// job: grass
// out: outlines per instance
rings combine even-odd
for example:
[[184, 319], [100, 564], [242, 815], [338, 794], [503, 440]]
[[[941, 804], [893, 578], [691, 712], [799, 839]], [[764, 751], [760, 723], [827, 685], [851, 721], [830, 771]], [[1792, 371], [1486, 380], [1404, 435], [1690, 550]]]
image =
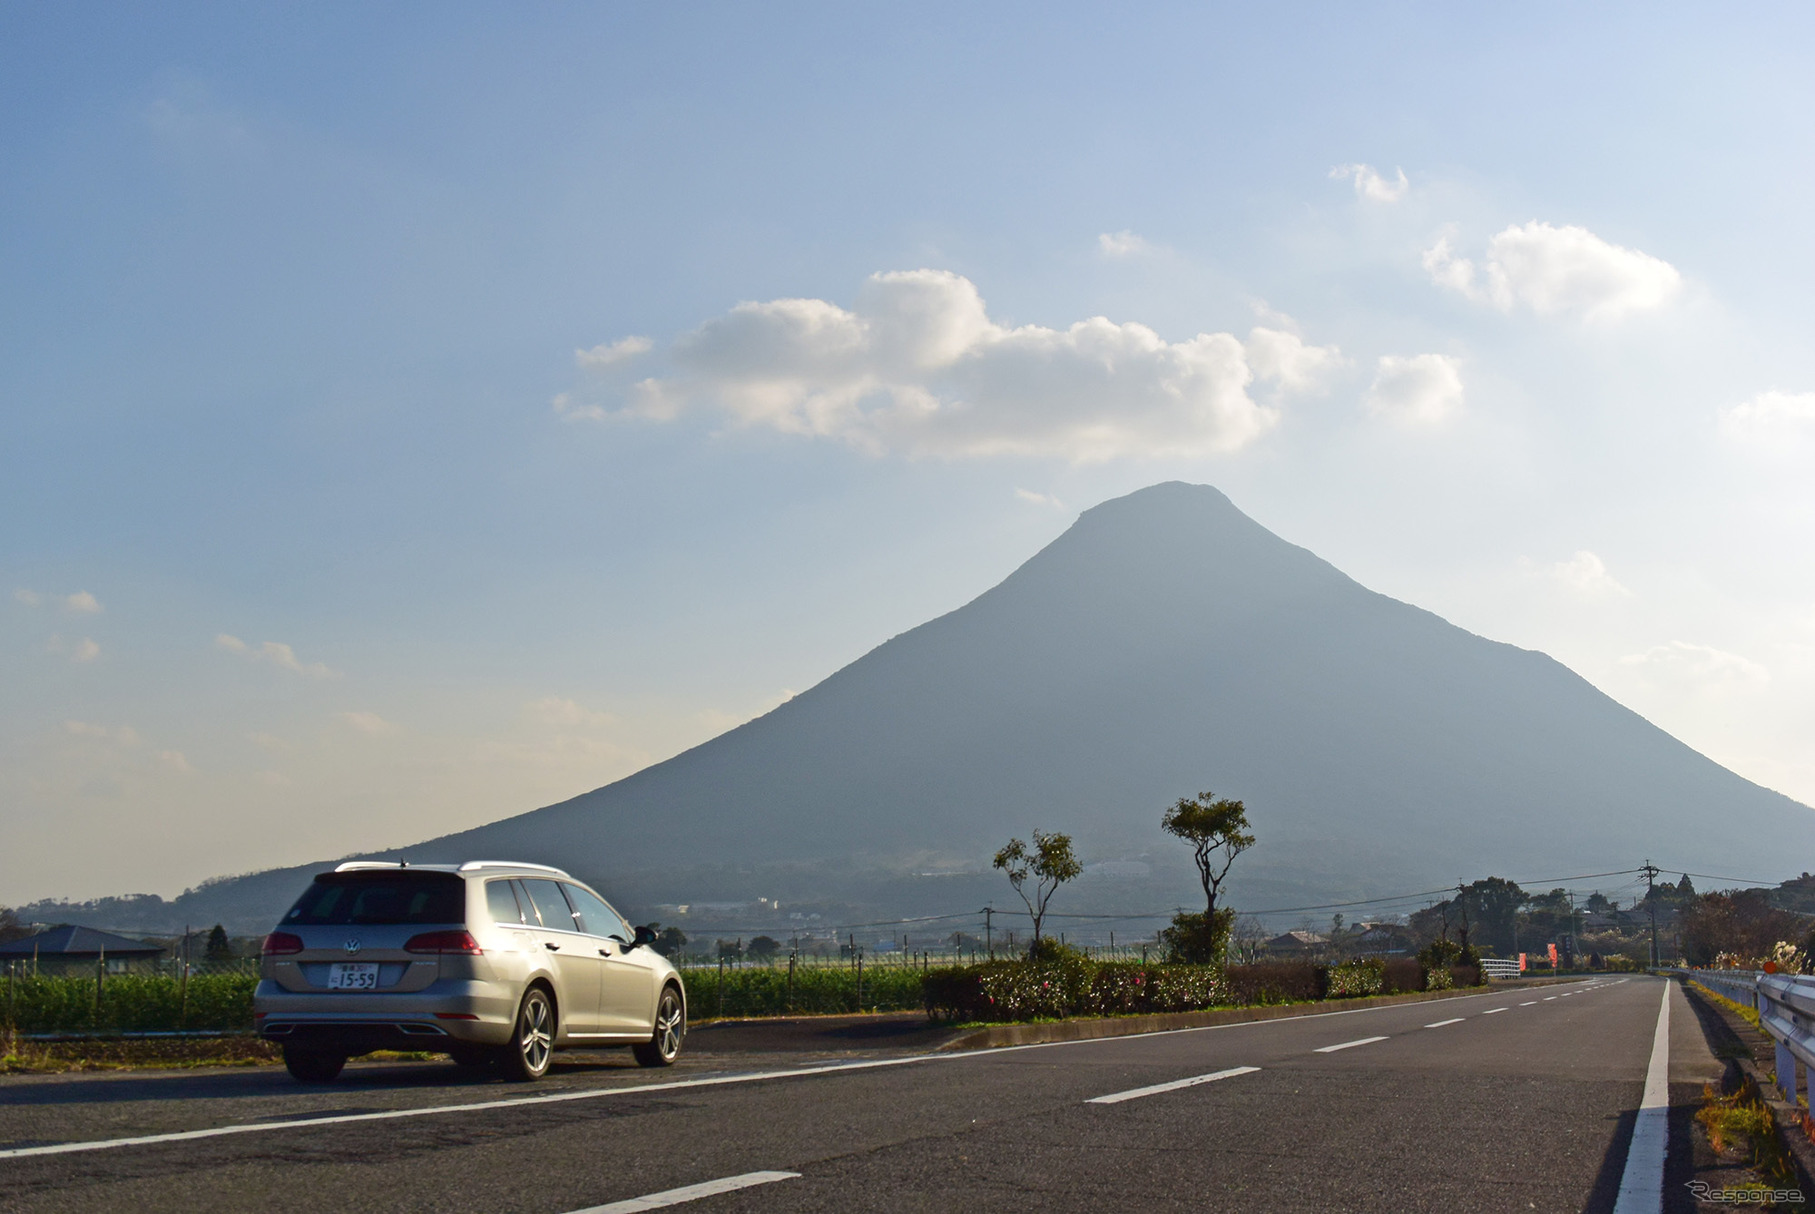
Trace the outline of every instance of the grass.
[[1693, 986], [1708, 999], [1743, 1019], [1755, 1029], [1763, 1031], [1759, 1015], [1756, 1010], [1732, 1000], [1710, 989], [1699, 982], [1690, 981], [1688, 984]]
[[855, 968], [838, 966], [797, 966], [791, 986], [786, 965], [730, 967], [723, 971], [722, 991], [717, 968], [684, 970], [691, 1020], [796, 1014], [848, 1014], [856, 1012], [920, 1009], [923, 1005], [921, 969], [908, 966], [865, 966], [860, 1003]]
[[1722, 1094], [1711, 1084], [1704, 1085], [1702, 1108], [1696, 1113], [1696, 1121], [1704, 1127], [1711, 1147], [1721, 1156], [1742, 1156], [1763, 1186], [1773, 1189], [1795, 1188], [1797, 1182], [1794, 1166], [1778, 1135], [1773, 1114], [1749, 1078], [1734, 1093]]

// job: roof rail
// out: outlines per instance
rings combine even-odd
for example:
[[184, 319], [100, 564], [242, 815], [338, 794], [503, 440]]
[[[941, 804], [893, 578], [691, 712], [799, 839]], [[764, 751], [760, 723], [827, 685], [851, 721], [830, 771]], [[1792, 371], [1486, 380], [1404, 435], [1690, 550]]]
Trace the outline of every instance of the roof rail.
[[364, 861], [348, 861], [337, 865], [334, 871], [339, 872], [362, 870], [399, 868], [408, 867], [406, 862]]
[[547, 872], [571, 879], [571, 875], [562, 869], [550, 866], [523, 862], [486, 860], [465, 862], [459, 866], [459, 871], [464, 872], [490, 868], [503, 868], [522, 869]]

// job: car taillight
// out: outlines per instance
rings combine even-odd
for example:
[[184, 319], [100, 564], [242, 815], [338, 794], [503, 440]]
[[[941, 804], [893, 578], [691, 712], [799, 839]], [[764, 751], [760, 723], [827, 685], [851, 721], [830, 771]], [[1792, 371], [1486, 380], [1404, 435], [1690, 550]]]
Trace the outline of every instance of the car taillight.
[[416, 935], [409, 939], [404, 946], [405, 951], [414, 954], [447, 954], [480, 955], [482, 950], [474, 937], [468, 931], [435, 931]]
[[300, 937], [290, 933], [274, 932], [265, 937], [261, 950], [263, 955], [282, 955], [300, 953], [304, 948], [304, 944]]

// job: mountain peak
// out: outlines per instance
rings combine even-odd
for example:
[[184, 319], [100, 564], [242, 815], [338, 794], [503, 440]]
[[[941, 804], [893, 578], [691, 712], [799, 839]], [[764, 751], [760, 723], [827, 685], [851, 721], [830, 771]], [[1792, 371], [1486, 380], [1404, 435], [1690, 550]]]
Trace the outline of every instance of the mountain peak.
[[[496, 855], [564, 865], [634, 907], [734, 898], [837, 899], [889, 913], [935, 913], [968, 908], [991, 887], [915, 882], [926, 868], [987, 873], [987, 857], [1006, 839], [1035, 827], [1072, 832], [1087, 861], [1139, 856], [1155, 873], [1149, 887], [1067, 894], [1074, 906], [1169, 907], [1196, 887], [1183, 851], [1158, 831], [1160, 811], [1178, 796], [1209, 789], [1245, 800], [1260, 843], [1234, 872], [1236, 906], [1327, 902], [1448, 884], [1460, 877], [1630, 869], [1648, 855], [1671, 867], [1758, 867], [1748, 840], [1772, 836], [1785, 857], [1815, 848], [1815, 812], [1719, 767], [1616, 703], [1550, 658], [1475, 636], [1425, 611], [1364, 589], [1320, 558], [1268, 532], [1213, 487], [1169, 481], [1101, 504], [976, 601], [892, 639], [770, 713], [667, 761], [570, 801], [404, 850], [412, 861]], [[1724, 831], [1707, 830], [1707, 806], [1719, 805]]]

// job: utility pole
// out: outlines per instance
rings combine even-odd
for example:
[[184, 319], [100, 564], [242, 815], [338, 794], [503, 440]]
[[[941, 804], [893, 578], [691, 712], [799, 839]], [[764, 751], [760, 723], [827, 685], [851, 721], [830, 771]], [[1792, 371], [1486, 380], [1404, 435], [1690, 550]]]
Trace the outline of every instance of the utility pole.
[[1652, 895], [1653, 883], [1660, 871], [1647, 859], [1641, 870], [1647, 883], [1646, 901], [1650, 911], [1651, 941], [1651, 967], [1656, 968], [1659, 962], [1656, 916], [1656, 902]]
[[986, 950], [989, 957], [993, 961], [993, 906], [986, 906], [982, 911], [986, 920]]

